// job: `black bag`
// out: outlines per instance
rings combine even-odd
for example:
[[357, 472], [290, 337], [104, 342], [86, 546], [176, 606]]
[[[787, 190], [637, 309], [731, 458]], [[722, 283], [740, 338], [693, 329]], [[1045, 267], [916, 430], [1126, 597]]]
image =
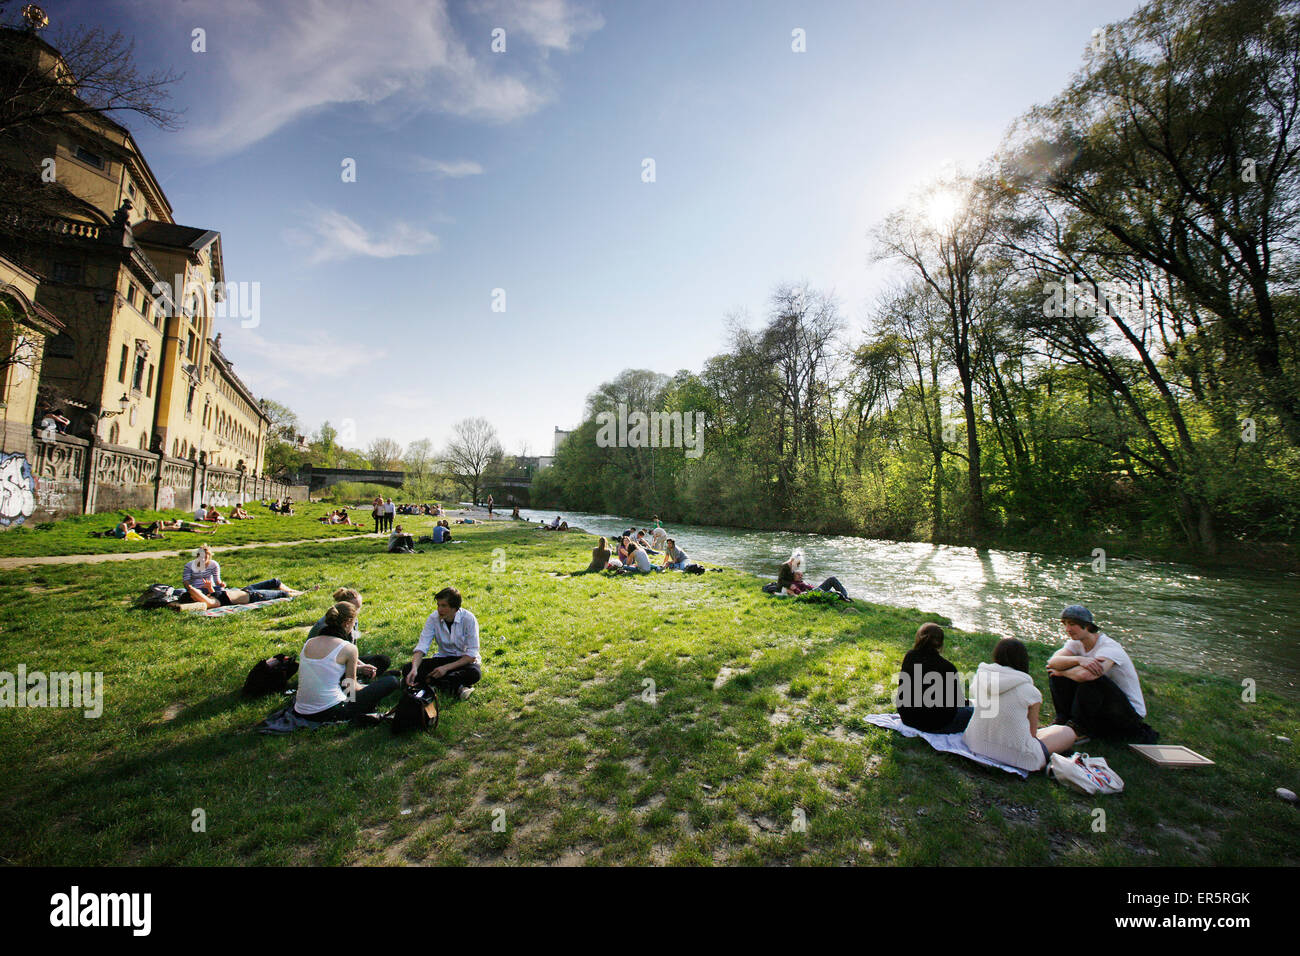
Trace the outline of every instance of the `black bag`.
[[436, 729], [440, 717], [436, 692], [432, 686], [423, 685], [415, 688], [407, 688], [398, 703], [387, 716], [394, 734], [399, 734], [409, 730], [432, 731]]
[[289, 680], [297, 673], [299, 665], [292, 655], [277, 654], [273, 657], [258, 661], [249, 673], [240, 694], [249, 699], [267, 695], [283, 693], [287, 688]]
[[180, 601], [185, 596], [186, 590], [163, 584], [154, 584], [144, 591], [135, 601], [136, 606], [142, 608], [156, 608]]
[[761, 590], [765, 593], [770, 594], [779, 594], [782, 588], [778, 582], [771, 582], [762, 586]]
[[702, 566], [695, 563], [685, 565], [682, 569], [684, 573], [697, 575], [704, 574], [706, 569]]

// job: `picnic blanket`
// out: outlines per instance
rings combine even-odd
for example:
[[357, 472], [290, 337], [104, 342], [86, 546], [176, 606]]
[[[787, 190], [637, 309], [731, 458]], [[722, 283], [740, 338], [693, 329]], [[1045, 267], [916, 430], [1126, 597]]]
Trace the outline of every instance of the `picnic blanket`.
[[273, 599], [240, 605], [230, 605], [210, 609], [200, 612], [202, 616], [215, 617], [228, 615], [293, 600], [293, 597], [283, 597], [281, 598]]
[[327, 725], [334, 726], [348, 721], [316, 721], [308, 720], [296, 714], [293, 708], [296, 698], [296, 694], [282, 707], [270, 715], [255, 728], [259, 733], [280, 735], [303, 729], [314, 729]]
[[974, 752], [967, 746], [962, 733], [948, 734], [939, 734], [923, 732], [904, 724], [898, 714], [893, 713], [867, 715], [863, 718], [865, 722], [887, 729], [899, 732], [908, 737], [920, 737], [938, 751], [956, 754], [981, 764], [1019, 775], [1022, 779], [1028, 777], [1028, 771], [1009, 765], [1001, 763]]

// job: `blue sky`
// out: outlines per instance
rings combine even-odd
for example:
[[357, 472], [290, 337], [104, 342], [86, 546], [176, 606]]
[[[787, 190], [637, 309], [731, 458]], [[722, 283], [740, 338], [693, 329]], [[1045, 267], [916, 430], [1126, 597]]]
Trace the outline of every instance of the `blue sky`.
[[[852, 333], [865, 329], [888, 267], [871, 264], [871, 229], [949, 163], [972, 168], [992, 152], [1015, 117], [1058, 92], [1078, 67], [1093, 30], [1131, 14], [1135, 0], [947, 2], [578, 2], [574, 0], [351, 0], [50, 0], [51, 22], [100, 23], [134, 37], [140, 65], [185, 73], [172, 98], [186, 113], [181, 131], [164, 133], [128, 120], [182, 223], [221, 231], [228, 280], [261, 283], [259, 327], [223, 323], [223, 348], [255, 393], [290, 404], [310, 431], [328, 418], [356, 448], [377, 438], [446, 440], [456, 419], [480, 414], [494, 423], [508, 452], [550, 453], [552, 428], [577, 423], [586, 394], [624, 368], [695, 369], [725, 347], [727, 314], [746, 309], [758, 322], [776, 283], [804, 281], [835, 294]], [[806, 31], [806, 53], [791, 50], [794, 29]], [[356, 182], [341, 181], [345, 158], [356, 161]], [[205, 30], [206, 52], [192, 51], [194, 28]], [[497, 27], [505, 30], [505, 53], [490, 49]], [[655, 161], [655, 182], [641, 181], [645, 158]], [[505, 290], [505, 312], [492, 311], [494, 289]]]

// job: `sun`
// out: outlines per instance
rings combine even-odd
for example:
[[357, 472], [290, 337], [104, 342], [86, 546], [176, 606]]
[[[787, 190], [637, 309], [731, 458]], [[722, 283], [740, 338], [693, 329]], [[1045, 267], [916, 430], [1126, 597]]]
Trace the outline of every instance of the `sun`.
[[954, 189], [948, 186], [937, 186], [925, 199], [923, 209], [925, 219], [929, 226], [937, 231], [945, 231], [950, 228], [964, 206], [963, 197]]

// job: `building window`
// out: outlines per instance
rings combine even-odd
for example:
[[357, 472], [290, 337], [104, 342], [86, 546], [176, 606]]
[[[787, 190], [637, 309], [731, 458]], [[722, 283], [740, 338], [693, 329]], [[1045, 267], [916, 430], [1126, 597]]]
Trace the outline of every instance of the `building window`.
[[195, 397], [196, 389], [194, 385], [190, 385], [188, 391], [186, 409], [186, 415], [188, 416], [192, 414], [194, 398]]
[[126, 374], [128, 359], [128, 347], [124, 344], [121, 348], [121, 352], [119, 368], [119, 383], [125, 384], [126, 380]]
[[82, 269], [80, 263], [68, 261], [58, 261], [53, 264], [52, 277], [56, 282], [71, 283], [80, 283], [82, 279]]
[[77, 146], [73, 154], [78, 160], [101, 170], [105, 169], [105, 162], [103, 158], [97, 154], [90, 151], [81, 146]]
[[152, 397], [152, 389], [155, 367], [150, 363], [148, 370], [146, 381], [146, 397]]
[[53, 358], [75, 358], [75, 341], [69, 333], [60, 333], [47, 341], [47, 356]]
[[117, 444], [119, 437], [119, 426], [117, 423], [113, 423], [110, 428], [108, 440], [110, 444]]

